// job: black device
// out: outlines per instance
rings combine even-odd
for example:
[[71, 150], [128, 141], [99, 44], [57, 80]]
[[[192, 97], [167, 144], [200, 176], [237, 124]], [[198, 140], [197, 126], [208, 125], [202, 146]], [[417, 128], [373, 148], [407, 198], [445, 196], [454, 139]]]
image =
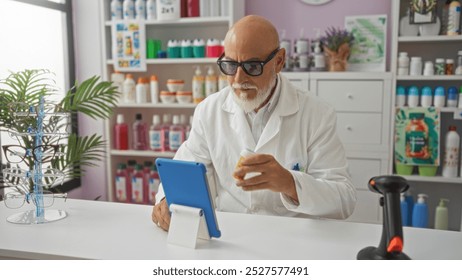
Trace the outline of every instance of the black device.
[[364, 248], [358, 252], [357, 257], [358, 260], [406, 260], [410, 259], [403, 251], [403, 235], [400, 202], [400, 193], [405, 192], [409, 187], [407, 180], [399, 176], [378, 176], [370, 179], [368, 183], [368, 186], [371, 191], [381, 194], [380, 200], [380, 204], [383, 208], [383, 225], [382, 236], [378, 247], [371, 246]]

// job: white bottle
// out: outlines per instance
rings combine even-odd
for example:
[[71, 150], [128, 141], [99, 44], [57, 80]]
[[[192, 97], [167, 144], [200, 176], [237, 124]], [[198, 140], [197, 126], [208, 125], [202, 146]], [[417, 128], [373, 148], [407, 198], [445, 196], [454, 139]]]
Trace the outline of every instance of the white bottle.
[[426, 61], [424, 65], [423, 75], [426, 76], [433, 76], [434, 74], [434, 66], [432, 61]]
[[414, 108], [419, 106], [419, 101], [420, 97], [419, 90], [416, 86], [413, 86], [409, 88], [408, 97], [408, 105], [410, 108]]
[[141, 20], [145, 20], [146, 18], [146, 4], [145, 0], [135, 0], [135, 5], [136, 19]]
[[314, 67], [316, 71], [321, 71], [325, 70], [325, 58], [324, 53], [321, 52], [321, 49], [319, 45], [319, 41], [318, 43], [317, 41], [314, 54]]
[[135, 6], [133, 0], [124, 0], [123, 3], [123, 19], [125, 20], [134, 19], [135, 17]]
[[460, 137], [456, 130], [456, 126], [449, 126], [449, 130], [446, 134], [445, 139], [445, 149], [443, 166], [442, 173], [442, 177], [453, 178], [457, 177], [459, 160], [460, 148], [459, 150], [460, 142]]
[[432, 102], [433, 98], [432, 94], [432, 90], [430, 87], [426, 86], [427, 87], [422, 88], [421, 97], [421, 102], [420, 102], [422, 107], [427, 108], [432, 106]]
[[120, 20], [123, 18], [122, 11], [122, 5], [120, 1], [118, 0], [112, 0], [111, 3], [111, 19], [114, 20]]
[[147, 0], [146, 5], [146, 16], [147, 20], [156, 20], [157, 18], [157, 5], [156, 0]]
[[218, 90], [218, 80], [213, 69], [213, 67], [209, 66], [207, 73], [205, 84], [205, 89], [206, 97], [210, 96], [212, 94], [217, 92]]
[[[458, 106], [458, 108], [462, 108], [462, 85], [459, 90]], [[462, 174], [461, 175], [462, 177]]]
[[229, 16], [230, 15], [229, 8], [229, 4], [230, 0], [220, 0], [220, 16], [225, 17]]
[[219, 7], [220, 1], [218, 0], [211, 0], [210, 3], [210, 16], [213, 17], [218, 17], [220, 14], [220, 5]]
[[147, 102], [147, 95], [146, 86], [143, 78], [139, 77], [138, 82], [136, 85], [135, 90], [135, 95], [136, 103], [139, 104], [146, 104]]
[[458, 0], [454, 0], [450, 3], [449, 7], [448, 22], [448, 26], [447, 35], [457, 35], [461, 34], [460, 29], [460, 24], [461, 6], [460, 2]]
[[124, 75], [118, 71], [116, 71], [111, 74], [111, 80], [114, 86], [116, 86], [119, 93], [119, 102], [123, 101], [123, 91]]
[[193, 100], [195, 104], [197, 104], [201, 102], [201, 101], [205, 99], [205, 89], [204, 91], [205, 83], [205, 79], [203, 75], [199, 66], [197, 66], [195, 71], [195, 75], [193, 76], [192, 83], [192, 88]]
[[446, 99], [445, 91], [444, 87], [440, 86], [439, 86], [435, 89], [434, 96], [434, 106], [438, 108], [440, 108], [445, 107]]
[[405, 75], [409, 75], [409, 65], [410, 61], [407, 52], [401, 52], [399, 53], [398, 62], [398, 75], [401, 76]]
[[123, 101], [126, 103], [135, 103], [136, 99], [136, 84], [132, 74], [127, 74], [123, 84]]
[[152, 124], [150, 127], [149, 132], [149, 148], [154, 151], [162, 151], [163, 139], [163, 133], [161, 125], [160, 116], [158, 115], [153, 115]]
[[150, 86], [151, 102], [154, 104], [158, 104], [159, 102], [159, 89], [158, 80], [156, 75], [152, 75], [150, 81]]
[[210, 1], [217, 1], [215, 0], [200, 0], [199, 5], [200, 10], [199, 13], [200, 17], [209, 17], [210, 15]]
[[457, 62], [457, 66], [455, 71], [455, 75], [462, 75], [462, 50], [459, 50], [458, 53]]
[[411, 57], [410, 66], [410, 75], [413, 76], [418, 76], [422, 75], [422, 58], [420, 57]]

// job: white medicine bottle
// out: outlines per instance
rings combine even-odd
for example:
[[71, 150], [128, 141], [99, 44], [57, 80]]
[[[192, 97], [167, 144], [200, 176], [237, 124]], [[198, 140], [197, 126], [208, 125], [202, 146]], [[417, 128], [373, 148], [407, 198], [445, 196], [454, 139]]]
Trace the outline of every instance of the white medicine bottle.
[[126, 74], [125, 81], [124, 79], [123, 86], [123, 101], [126, 103], [135, 103], [136, 99], [135, 95], [136, 91], [136, 84], [132, 74]]
[[443, 162], [442, 177], [453, 178], [457, 177], [459, 160], [460, 148], [459, 150], [460, 142], [460, 137], [456, 130], [456, 126], [449, 126], [449, 129], [445, 137], [445, 141], [444, 160]]
[[444, 87], [440, 86], [439, 86], [435, 89], [434, 98], [434, 106], [438, 108], [441, 108], [445, 106], [445, 91]]
[[409, 65], [410, 61], [407, 52], [401, 52], [399, 53], [398, 62], [398, 75], [401, 76], [405, 75], [409, 75]]
[[422, 75], [422, 58], [420, 57], [411, 57], [410, 66], [410, 75], [413, 76], [418, 76]]

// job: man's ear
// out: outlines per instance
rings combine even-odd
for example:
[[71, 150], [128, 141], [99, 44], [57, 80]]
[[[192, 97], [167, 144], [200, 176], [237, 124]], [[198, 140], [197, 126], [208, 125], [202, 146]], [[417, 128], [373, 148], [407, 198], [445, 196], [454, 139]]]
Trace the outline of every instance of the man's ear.
[[275, 58], [276, 60], [276, 73], [279, 73], [283, 69], [286, 57], [286, 51], [283, 47], [282, 49], [280, 49]]

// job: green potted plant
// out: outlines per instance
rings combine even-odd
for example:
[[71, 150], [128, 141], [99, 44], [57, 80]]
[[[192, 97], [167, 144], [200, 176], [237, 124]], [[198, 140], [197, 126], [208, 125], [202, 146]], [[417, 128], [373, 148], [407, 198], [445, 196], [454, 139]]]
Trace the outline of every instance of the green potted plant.
[[[34, 149], [39, 142], [42, 147], [54, 147], [50, 150], [40, 149], [41, 164], [52, 170], [58, 170], [62, 178], [78, 178], [82, 176], [86, 167], [90, 167], [103, 158], [106, 144], [101, 135], [79, 136], [69, 128], [69, 122], [66, 117], [78, 112], [82, 113], [94, 119], [104, 119], [110, 117], [117, 102], [118, 92], [111, 82], [101, 81], [95, 76], [75, 85], [59, 100], [52, 103], [50, 100], [56, 100], [56, 94], [58, 90], [55, 85], [53, 74], [49, 70], [26, 70], [12, 73], [5, 79], [0, 80], [0, 132], [9, 134], [19, 142], [15, 147], [11, 147], [7, 154], [11, 156], [18, 156], [22, 166], [33, 170], [37, 157]], [[13, 175], [9, 180], [9, 186], [15, 187], [22, 193], [32, 192], [34, 185], [31, 177], [26, 184], [15, 184]], [[38, 112], [40, 107], [45, 116], [41, 124], [42, 135], [39, 140], [31, 129], [38, 127]], [[44, 184], [43, 189], [52, 189], [55, 185], [48, 185]], [[53, 179], [45, 176], [44, 181]], [[45, 104], [41, 106], [42, 99]], [[34, 152], [21, 152], [22, 150]], [[14, 148], [19, 149], [15, 153]], [[21, 189], [17, 186], [21, 185]]]
[[345, 71], [347, 64], [347, 60], [350, 54], [350, 48], [354, 40], [353, 34], [344, 29], [332, 27], [329, 27], [326, 31], [324, 36], [320, 39], [328, 60], [329, 71]]

